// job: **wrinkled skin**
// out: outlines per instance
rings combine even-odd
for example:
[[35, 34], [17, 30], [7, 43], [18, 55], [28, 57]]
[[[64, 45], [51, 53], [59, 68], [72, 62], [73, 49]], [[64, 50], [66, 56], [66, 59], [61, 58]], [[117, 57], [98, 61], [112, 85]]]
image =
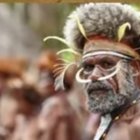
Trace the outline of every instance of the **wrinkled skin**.
[[[139, 95], [140, 91], [140, 77], [138, 72], [140, 71], [139, 62], [135, 60], [130, 61], [126, 60], [121, 60], [123, 59], [116, 56], [106, 55], [97, 55], [93, 57], [92, 56], [84, 58], [82, 61], [84, 70], [83, 71], [82, 79], [83, 78], [92, 80], [92, 82], [85, 84], [87, 99], [89, 110], [95, 113], [99, 114], [96, 119], [93, 120], [95, 121], [91, 121], [93, 127], [90, 126], [92, 125], [87, 125], [87, 128], [90, 128], [92, 130], [92, 134], [95, 135], [102, 115], [109, 113], [113, 111], [118, 108], [122, 108], [133, 101], [133, 99], [137, 99]], [[113, 123], [106, 137], [104, 138], [107, 140], [118, 140], [122, 139], [129, 140], [139, 140], [140, 138], [140, 105], [138, 104], [131, 106], [127, 110], [125, 109], [119, 120], [113, 122]], [[120, 63], [120, 69], [116, 75], [108, 79], [101, 81], [97, 81], [98, 78], [105, 76], [111, 73], [112, 68], [118, 63], [119, 61]]]

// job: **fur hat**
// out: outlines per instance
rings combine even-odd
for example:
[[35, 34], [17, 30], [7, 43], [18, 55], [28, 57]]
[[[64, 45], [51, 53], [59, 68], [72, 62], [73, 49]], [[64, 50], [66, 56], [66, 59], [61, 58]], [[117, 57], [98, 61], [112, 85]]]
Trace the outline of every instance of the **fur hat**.
[[[128, 45], [134, 45], [132, 46], [137, 47], [140, 45], [140, 41], [139, 37], [140, 33], [140, 13], [133, 8], [135, 7], [132, 7], [126, 4], [114, 3], [88, 3], [90, 4], [85, 4], [78, 7], [75, 11], [70, 14], [70, 17], [74, 17], [76, 16], [79, 18], [80, 22], [85, 30], [87, 37], [99, 35], [115, 40], [116, 40], [118, 28], [123, 24], [127, 22], [131, 24], [131, 30], [124, 35], [129, 36], [133, 37], [132, 38], [127, 40], [132, 41], [128, 43], [130, 44]], [[84, 45], [85, 41], [85, 40], [79, 29], [75, 18], [69, 18], [66, 22], [64, 29], [64, 35], [67, 41], [74, 44], [76, 47], [82, 49]]]

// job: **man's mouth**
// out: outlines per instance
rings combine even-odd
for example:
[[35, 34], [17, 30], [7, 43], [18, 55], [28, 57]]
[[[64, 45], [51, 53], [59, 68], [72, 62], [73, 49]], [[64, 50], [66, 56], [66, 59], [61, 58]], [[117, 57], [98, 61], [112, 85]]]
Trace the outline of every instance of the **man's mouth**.
[[95, 89], [88, 89], [88, 91], [87, 91], [89, 95], [99, 94], [103, 94], [109, 91], [109, 88], [97, 88]]

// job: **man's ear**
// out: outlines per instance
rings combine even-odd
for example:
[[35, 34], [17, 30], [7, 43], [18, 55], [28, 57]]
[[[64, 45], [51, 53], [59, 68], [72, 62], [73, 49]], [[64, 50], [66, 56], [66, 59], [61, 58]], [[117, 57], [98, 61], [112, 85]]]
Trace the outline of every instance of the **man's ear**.
[[75, 79], [75, 75], [77, 71], [77, 67], [76, 66], [72, 66], [66, 71], [64, 79], [64, 84], [67, 90], [70, 90], [73, 86]]

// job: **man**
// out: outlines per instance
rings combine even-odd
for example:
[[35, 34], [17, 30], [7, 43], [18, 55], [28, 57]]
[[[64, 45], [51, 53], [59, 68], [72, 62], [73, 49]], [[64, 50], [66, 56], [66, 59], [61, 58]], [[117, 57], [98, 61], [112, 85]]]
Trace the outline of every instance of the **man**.
[[76, 78], [79, 82], [83, 83], [86, 91], [87, 99], [89, 110], [97, 115], [92, 123], [93, 123], [94, 136], [94, 140], [138, 140], [140, 139], [140, 72], [140, 57], [139, 53], [140, 39], [140, 16], [139, 12], [135, 11], [131, 6], [123, 4], [115, 3], [90, 3], [88, 4], [82, 5], [75, 10], [70, 16], [70, 19], [68, 19], [64, 28], [64, 33], [66, 40], [70, 43], [75, 45], [77, 50], [82, 53], [81, 66], [79, 70], [76, 74]]

